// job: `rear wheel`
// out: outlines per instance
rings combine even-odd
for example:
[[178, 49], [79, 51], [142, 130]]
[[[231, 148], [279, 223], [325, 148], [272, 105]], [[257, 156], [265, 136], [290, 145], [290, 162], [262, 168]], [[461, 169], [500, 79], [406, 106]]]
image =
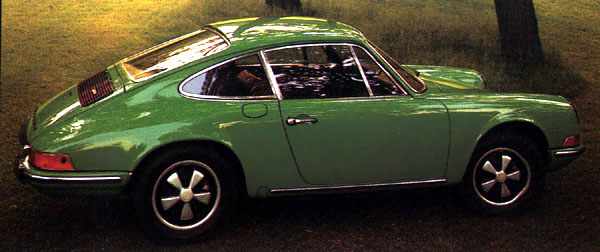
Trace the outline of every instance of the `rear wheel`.
[[476, 209], [495, 214], [510, 212], [530, 202], [535, 194], [539, 193], [543, 186], [544, 176], [540, 169], [543, 164], [541, 152], [535, 142], [528, 138], [504, 132], [504, 133], [491, 136], [486, 139], [478, 146], [470, 163], [468, 171], [463, 181], [463, 190], [466, 194], [469, 204]]
[[137, 182], [134, 186], [134, 201], [139, 220], [146, 232], [154, 238], [163, 239], [188, 239], [197, 237], [211, 230], [225, 218], [228, 218], [237, 198], [237, 191], [235, 186], [235, 179], [232, 175], [228, 162], [213, 151], [199, 148], [174, 149], [150, 161], [147, 167], [141, 167]]

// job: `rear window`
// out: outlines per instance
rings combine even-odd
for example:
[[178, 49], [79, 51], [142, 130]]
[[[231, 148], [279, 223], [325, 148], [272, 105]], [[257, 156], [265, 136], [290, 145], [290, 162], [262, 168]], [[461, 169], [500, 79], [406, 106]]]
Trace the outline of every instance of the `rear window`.
[[203, 58], [226, 49], [228, 45], [227, 41], [218, 34], [209, 30], [201, 30], [189, 36], [178, 39], [174, 42], [165, 44], [133, 56], [127, 59], [123, 64], [126, 71], [131, 78], [137, 81], [149, 78], [161, 72], [176, 68], [186, 64]]

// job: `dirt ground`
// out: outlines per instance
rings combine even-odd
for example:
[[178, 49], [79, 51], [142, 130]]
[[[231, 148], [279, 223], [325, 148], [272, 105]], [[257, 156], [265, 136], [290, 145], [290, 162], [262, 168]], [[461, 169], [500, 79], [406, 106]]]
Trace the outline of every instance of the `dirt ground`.
[[[217, 8], [219, 1], [199, 1], [198, 13], [191, 11], [189, 1], [178, 1], [156, 7], [154, 1], [59, 1], [2, 1], [2, 57], [0, 93], [0, 147], [0, 249], [5, 250], [220, 250], [242, 250], [263, 251], [286, 250], [489, 250], [555, 250], [600, 251], [600, 168], [597, 161], [600, 156], [600, 70], [600, 2], [578, 0], [568, 1], [575, 10], [554, 1], [535, 1], [538, 8], [543, 44], [558, 53], [567, 70], [575, 73], [586, 84], [572, 97], [580, 110], [586, 153], [567, 168], [547, 176], [547, 185], [537, 207], [509, 216], [490, 217], [474, 213], [463, 207], [452, 188], [305, 198], [286, 198], [250, 201], [241, 208], [235, 224], [197, 242], [181, 244], [159, 245], [145, 237], [134, 220], [133, 212], [127, 199], [63, 198], [48, 197], [18, 183], [11, 172], [14, 157], [18, 151], [17, 134], [19, 123], [27, 118], [38, 105], [58, 92], [122, 57], [172, 37], [192, 31], [208, 21], [237, 16], [266, 15], [270, 13], [252, 7], [263, 1], [246, 0], [237, 9]], [[423, 13], [445, 21], [430, 25], [427, 16], [422, 19], [424, 28], [415, 23], [408, 30], [430, 29], [456, 32], [460, 38], [450, 37], [446, 44], [453, 45], [464, 43], [492, 51], [496, 45], [478, 41], [494, 40], [493, 1], [463, 1], [443, 10], [458, 13], [481, 10], [481, 18], [472, 23], [483, 36], [473, 38], [462, 21], [429, 6], [438, 0], [406, 1], [406, 8], [419, 8]], [[370, 15], [384, 11], [390, 3], [381, 0], [383, 6], [367, 8], [357, 1], [340, 7], [333, 1], [304, 1], [307, 14], [336, 18], [366, 30]], [[427, 52], [407, 54], [411, 62], [431, 61], [435, 63], [476, 67], [480, 65], [487, 73], [494, 71], [493, 61], [461, 47], [449, 48], [439, 45], [445, 55], [458, 55], [441, 59]], [[383, 36], [374, 39], [397, 54], [413, 49], [409, 46], [396, 48]], [[416, 37], [426, 43], [439, 39], [434, 31]], [[366, 33], [384, 32], [385, 20]], [[319, 12], [324, 5], [330, 12]]]

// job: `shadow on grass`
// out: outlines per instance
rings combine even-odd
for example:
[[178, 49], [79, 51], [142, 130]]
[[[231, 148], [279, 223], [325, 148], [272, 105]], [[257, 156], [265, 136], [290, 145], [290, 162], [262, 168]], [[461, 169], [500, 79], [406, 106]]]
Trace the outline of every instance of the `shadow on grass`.
[[545, 60], [541, 63], [525, 65], [519, 62], [515, 62], [505, 61], [504, 74], [504, 78], [501, 83], [490, 83], [490, 88], [495, 90], [504, 91], [518, 91], [544, 93], [564, 96], [567, 98], [574, 98], [585, 91], [586, 87], [590, 85], [581, 75], [563, 64], [558, 53], [552, 51], [545, 55]]
[[559, 52], [551, 48], [547, 49], [544, 61], [537, 63], [528, 63], [511, 60], [500, 55], [500, 49], [496, 41], [487, 41], [480, 38], [476, 38], [464, 30], [448, 30], [444, 28], [434, 29], [430, 31], [426, 31], [415, 34], [412, 41], [398, 39], [398, 33], [392, 32], [380, 36], [381, 42], [390, 50], [393, 55], [400, 55], [399, 59], [407, 63], [414, 63], [430, 65], [442, 65], [471, 68], [475, 69], [484, 74], [489, 89], [501, 92], [527, 92], [559, 95], [569, 98], [578, 97], [590, 84], [575, 69], [563, 63]]

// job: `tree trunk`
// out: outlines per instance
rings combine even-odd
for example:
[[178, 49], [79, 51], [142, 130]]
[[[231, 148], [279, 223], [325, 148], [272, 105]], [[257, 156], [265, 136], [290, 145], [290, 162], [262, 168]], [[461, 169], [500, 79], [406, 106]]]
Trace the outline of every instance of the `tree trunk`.
[[543, 61], [544, 56], [541, 42], [539, 36], [538, 25], [534, 6], [532, 0], [495, 0], [495, 5], [500, 35], [502, 54], [511, 59], [531, 63], [539, 62]]
[[265, 0], [266, 4], [271, 7], [271, 8], [276, 7], [289, 11], [300, 11], [301, 8], [301, 4], [300, 0]]

